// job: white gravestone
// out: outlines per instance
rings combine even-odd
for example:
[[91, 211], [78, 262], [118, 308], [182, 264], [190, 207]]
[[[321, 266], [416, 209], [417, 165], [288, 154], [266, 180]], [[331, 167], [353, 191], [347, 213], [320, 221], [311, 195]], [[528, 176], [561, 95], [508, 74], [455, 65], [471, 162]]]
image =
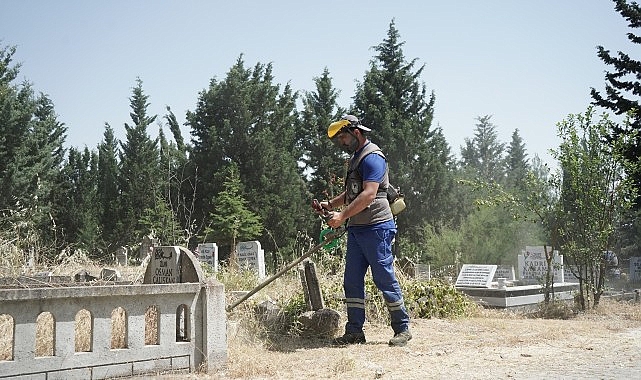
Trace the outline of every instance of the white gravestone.
[[578, 282], [578, 277], [574, 274], [577, 273], [576, 265], [573, 269], [570, 265], [566, 263], [563, 267], [563, 271], [564, 279], [565, 282]]
[[237, 255], [239, 267], [254, 271], [257, 273], [259, 278], [264, 278], [266, 275], [265, 269], [264, 250], [262, 249], [259, 241], [251, 241], [247, 242], [241, 242], [237, 244]]
[[493, 282], [498, 282], [498, 278], [503, 278], [507, 281], [513, 281], [516, 279], [515, 276], [515, 271], [513, 266], [503, 265], [498, 265], [493, 278]]
[[[526, 246], [526, 249], [518, 257], [518, 267], [520, 280], [525, 284], [541, 284], [545, 279], [547, 268], [547, 264], [545, 252], [543, 246]], [[554, 283], [564, 283], [563, 266], [563, 256], [559, 255], [558, 251], [554, 251], [552, 260], [553, 270], [553, 279]]]
[[180, 283], [181, 281], [180, 277], [179, 256], [179, 251], [177, 247], [173, 246], [157, 246], [159, 247], [154, 247], [149, 264], [148, 264], [151, 268], [152, 284]]
[[630, 257], [630, 266], [629, 273], [630, 277], [629, 278], [631, 282], [636, 283], [641, 282], [641, 257]]
[[117, 249], [115, 254], [116, 264], [118, 265], [127, 266], [128, 264], [128, 249], [125, 247], [123, 247], [122, 246]]
[[200, 243], [197, 248], [197, 253], [198, 251], [197, 257], [200, 261], [209, 264], [214, 270], [214, 272], [218, 272], [218, 248], [216, 243]]
[[497, 265], [464, 264], [462, 267], [455, 284], [455, 287], [480, 287], [489, 288], [497, 268]]

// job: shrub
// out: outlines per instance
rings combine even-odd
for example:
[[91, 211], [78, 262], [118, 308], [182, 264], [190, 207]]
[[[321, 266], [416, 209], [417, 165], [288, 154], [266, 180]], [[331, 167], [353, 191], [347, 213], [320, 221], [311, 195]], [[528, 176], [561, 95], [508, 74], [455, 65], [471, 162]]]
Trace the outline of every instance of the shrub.
[[423, 281], [413, 280], [404, 280], [401, 285], [404, 295], [405, 303], [411, 316], [415, 318], [448, 318], [466, 316], [475, 308], [475, 304], [453, 286], [439, 280]]

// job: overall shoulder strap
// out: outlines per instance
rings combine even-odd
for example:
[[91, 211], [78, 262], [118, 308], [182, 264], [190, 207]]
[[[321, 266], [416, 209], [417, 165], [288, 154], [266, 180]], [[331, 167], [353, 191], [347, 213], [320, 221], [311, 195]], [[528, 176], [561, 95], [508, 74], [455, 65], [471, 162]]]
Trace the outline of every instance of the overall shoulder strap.
[[375, 144], [371, 142], [365, 146], [357, 159], [352, 164], [353, 170], [355, 170], [359, 167], [362, 160], [367, 156], [372, 153], [375, 153], [386, 159], [380, 148]]

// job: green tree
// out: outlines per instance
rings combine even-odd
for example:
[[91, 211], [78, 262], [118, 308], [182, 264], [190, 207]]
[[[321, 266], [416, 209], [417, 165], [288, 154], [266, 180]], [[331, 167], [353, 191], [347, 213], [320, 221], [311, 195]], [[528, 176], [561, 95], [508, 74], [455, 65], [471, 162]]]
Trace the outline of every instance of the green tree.
[[136, 245], [143, 236], [156, 231], [150, 231], [146, 225], [139, 221], [146, 209], [154, 210], [157, 199], [157, 175], [159, 166], [157, 142], [150, 138], [147, 129], [156, 119], [156, 115], [151, 116], [147, 115], [148, 101], [148, 96], [143, 93], [142, 81], [138, 78], [130, 101], [132, 125], [125, 123], [126, 141], [121, 144], [119, 177], [120, 205], [119, 233], [118, 240], [120, 245], [128, 244]]
[[[340, 92], [333, 87], [329, 72], [326, 68], [320, 77], [314, 78], [316, 92], [307, 92], [302, 99], [303, 107], [301, 114], [300, 126], [297, 130], [297, 139], [300, 143], [302, 152], [301, 161], [304, 165], [304, 172], [308, 179], [309, 190], [314, 197], [321, 199], [331, 199], [344, 190], [343, 176], [346, 168], [345, 164], [347, 159], [346, 155], [334, 146], [327, 134], [327, 128], [331, 122], [335, 121], [346, 111], [337, 105], [337, 99]], [[322, 227], [318, 220], [310, 212], [310, 222], [313, 226], [307, 229], [314, 236], [318, 236]]]
[[[620, 51], [615, 55], [602, 46], [597, 46], [597, 56], [606, 64], [613, 67], [613, 71], [606, 71], [605, 78], [606, 82], [604, 95], [592, 87], [591, 95], [594, 100], [594, 104], [610, 110], [619, 115], [631, 114], [630, 122], [614, 125], [608, 140], [614, 145], [618, 140], [618, 136], [622, 135], [627, 136], [627, 143], [623, 152], [625, 158], [631, 161], [637, 161], [641, 156], [641, 101], [641, 84], [639, 80], [641, 76], [641, 61], [630, 56]], [[627, 22], [631, 30], [627, 35], [628, 40], [634, 44], [641, 44], [641, 36], [636, 32], [641, 26], [641, 7], [638, 3], [625, 0], [613, 0], [615, 4], [615, 9]], [[635, 169], [638, 171], [626, 173], [634, 180], [637, 196], [641, 196], [641, 169]], [[641, 198], [637, 198], [635, 208], [641, 210]]]
[[[309, 197], [301, 169], [297, 166], [302, 154], [299, 143], [296, 139], [297, 116], [296, 107], [296, 96], [288, 85], [281, 91], [279, 86], [274, 84], [271, 65], [256, 64], [253, 69], [246, 69], [241, 56], [223, 81], [212, 80], [208, 89], [200, 93], [196, 111], [188, 113], [187, 117], [192, 135], [194, 172], [200, 174], [200, 180], [196, 181], [196, 208], [201, 214], [200, 219], [204, 221], [214, 208], [215, 195], [222, 191], [223, 171], [231, 161], [237, 165], [243, 188], [243, 197], [249, 201], [248, 207], [265, 221], [274, 221], [264, 231], [262, 238], [266, 250], [274, 253], [282, 247], [291, 245], [298, 229], [304, 222], [309, 212]], [[277, 256], [273, 256], [274, 264]]]
[[390, 180], [404, 192], [407, 209], [397, 219], [399, 241], [406, 239], [414, 243], [418, 242], [421, 228], [426, 224], [437, 226], [449, 218], [452, 207], [449, 198], [454, 180], [448, 175], [451, 163], [450, 149], [442, 135], [441, 129], [432, 129], [433, 109], [435, 98], [433, 93], [428, 96], [425, 84], [419, 81], [424, 67], [415, 68], [416, 60], [406, 61], [403, 52], [399, 33], [392, 19], [385, 40], [373, 48], [377, 53], [364, 77], [363, 82], [358, 84], [355, 96], [353, 113], [360, 117], [364, 124], [372, 128], [371, 139], [382, 148], [388, 160], [390, 171]]
[[[173, 137], [173, 142], [164, 139], [164, 134], [159, 134], [163, 137], [160, 141], [160, 153], [161, 171], [167, 179], [163, 189], [163, 196], [172, 211], [181, 231], [180, 239], [184, 245], [188, 246], [196, 239], [199, 230], [193, 218], [196, 214], [195, 205], [195, 183], [198, 173], [193, 167], [193, 163], [189, 158], [192, 147], [185, 142], [176, 118], [169, 106], [165, 119]], [[173, 233], [178, 238], [178, 230]]]
[[557, 227], [560, 251], [564, 254], [564, 259], [579, 280], [582, 310], [598, 304], [604, 288], [605, 270], [606, 265], [603, 252], [611, 250], [614, 244], [613, 238], [617, 220], [630, 205], [629, 191], [633, 183], [632, 179], [623, 175], [623, 171], [629, 163], [619, 152], [629, 141], [619, 138], [612, 147], [603, 144], [604, 139], [611, 134], [614, 124], [605, 113], [595, 122], [593, 109], [589, 108], [584, 114], [570, 115], [558, 125], [559, 135], [562, 140], [560, 147], [553, 154], [559, 160], [562, 173], [561, 195], [558, 213], [560, 221]]
[[86, 148], [82, 152], [74, 148], [69, 149], [66, 162], [60, 172], [62, 187], [60, 192], [56, 193], [55, 209], [59, 210], [57, 222], [67, 245], [76, 246], [84, 249], [95, 257], [101, 257], [100, 225], [99, 220], [99, 200], [97, 190], [98, 154]]
[[60, 185], [58, 173], [64, 160], [65, 151], [63, 146], [66, 135], [66, 127], [57, 120], [52, 101], [44, 94], [37, 95], [29, 82], [14, 83], [19, 71], [19, 66], [12, 63], [15, 47], [1, 47], [0, 52], [0, 206], [2, 230], [14, 231], [14, 237], [20, 247], [35, 254], [34, 260], [38, 261], [41, 253], [49, 256], [54, 254], [59, 244], [63, 244], [62, 239], [58, 239], [57, 214], [54, 208], [55, 194], [60, 192]]
[[114, 131], [109, 124], [105, 124], [105, 131], [102, 140], [98, 146], [98, 169], [97, 176], [98, 218], [102, 233], [102, 248], [106, 255], [112, 252], [113, 246], [118, 240], [117, 236], [119, 232], [117, 228], [120, 217], [119, 189], [118, 182], [119, 175], [118, 158], [118, 142], [114, 135]]
[[[544, 302], [549, 302], [554, 291], [553, 272], [553, 252], [559, 248], [559, 216], [558, 205], [560, 182], [559, 177], [555, 175], [550, 176], [549, 170], [536, 155], [530, 170], [525, 177], [524, 191], [513, 188], [508, 188], [499, 183], [490, 183], [478, 180], [462, 180], [461, 183], [468, 187], [476, 198], [474, 202], [480, 211], [488, 210], [478, 215], [471, 214], [465, 221], [461, 229], [467, 231], [467, 239], [498, 239], [502, 241], [492, 245], [508, 247], [505, 252], [511, 254], [509, 260], [503, 259], [504, 264], [514, 260], [515, 254], [525, 245], [543, 244], [546, 257], [547, 269], [544, 280]], [[487, 243], [467, 245], [464, 260], [486, 260], [488, 250], [479, 249], [480, 257], [476, 255], [477, 245], [488, 247]], [[496, 225], [503, 225], [503, 231], [490, 230]], [[504, 218], [498, 223], [491, 223], [496, 219], [495, 215]], [[490, 224], [482, 221], [489, 216]], [[466, 249], [461, 245], [462, 254]], [[509, 214], [509, 220], [504, 219]], [[481, 219], [480, 223], [474, 222]]]
[[314, 78], [316, 92], [307, 92], [302, 100], [303, 106], [301, 126], [298, 130], [298, 138], [301, 142], [303, 152], [302, 159], [310, 179], [310, 190], [312, 194], [321, 195], [325, 198], [332, 198], [343, 190], [341, 179], [342, 174], [345, 169], [346, 156], [339, 150], [335, 148], [327, 135], [327, 126], [346, 112], [336, 104], [340, 92], [333, 87], [332, 80], [326, 68], [321, 76]]
[[504, 183], [505, 171], [504, 158], [505, 148], [504, 144], [499, 141], [496, 131], [496, 127], [491, 121], [491, 115], [478, 117], [473, 139], [465, 138], [465, 147], [461, 148], [462, 165], [471, 176], [487, 182]]
[[512, 133], [512, 138], [508, 147], [505, 161], [506, 173], [506, 184], [508, 188], [518, 191], [526, 191], [527, 180], [527, 176], [530, 171], [529, 158], [528, 160], [524, 142], [519, 134], [518, 128]]
[[210, 223], [205, 229], [204, 241], [216, 241], [221, 246], [225, 246], [229, 247], [230, 257], [230, 263], [233, 268], [237, 265], [236, 245], [238, 241], [253, 239], [261, 235], [263, 228], [260, 217], [249, 209], [247, 200], [243, 198], [241, 189], [242, 185], [236, 165], [232, 162], [225, 171], [228, 173], [223, 184], [223, 189], [216, 197], [214, 209], [209, 216]]

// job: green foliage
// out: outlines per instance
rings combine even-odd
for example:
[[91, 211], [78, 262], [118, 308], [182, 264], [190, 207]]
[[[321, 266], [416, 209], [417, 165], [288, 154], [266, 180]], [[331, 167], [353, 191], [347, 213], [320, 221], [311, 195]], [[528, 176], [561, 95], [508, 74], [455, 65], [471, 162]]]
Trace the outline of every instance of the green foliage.
[[[475, 308], [475, 304], [451, 285], [438, 280], [425, 281], [398, 276], [404, 299], [405, 304], [412, 318], [453, 318], [467, 315]], [[365, 281], [366, 295], [366, 318], [371, 322], [385, 324], [389, 322], [389, 314], [384, 299], [372, 280], [371, 276], [367, 276]], [[342, 303], [343, 291], [341, 278], [334, 278], [334, 281], [327, 281], [321, 282], [321, 288], [325, 298], [326, 307], [336, 310], [344, 310], [346, 306]]]
[[279, 306], [281, 308], [282, 312], [289, 320], [293, 321], [302, 314], [307, 311], [307, 303], [305, 299], [304, 293], [301, 288], [300, 290], [292, 294], [288, 297], [281, 300]]
[[106, 123], [103, 139], [98, 146], [97, 198], [98, 206], [96, 204], [98, 217], [102, 232], [102, 238], [105, 249], [118, 242], [117, 236], [118, 232], [117, 228], [119, 216], [119, 196], [120, 194], [118, 184], [119, 171], [117, 155], [118, 155], [118, 142], [115, 138], [113, 129]]
[[236, 166], [232, 163], [227, 170], [228, 174], [224, 183], [224, 188], [216, 197], [214, 212], [208, 217], [211, 221], [210, 225], [205, 229], [205, 234], [204, 241], [215, 241], [222, 245], [229, 245], [233, 251], [237, 241], [251, 240], [260, 235], [263, 228], [260, 217], [248, 209], [247, 202], [242, 196], [240, 179]]
[[463, 263], [470, 263], [479, 264], [483, 263], [498, 264], [514, 264], [517, 255], [524, 246], [538, 241], [540, 231], [537, 225], [528, 221], [516, 218], [506, 209], [499, 207], [483, 207], [472, 213], [466, 218], [460, 229], [461, 239], [460, 251]]
[[[617, 145], [616, 140], [621, 136], [627, 137], [624, 145], [619, 147], [622, 151], [623, 156], [630, 162], [637, 162], [641, 156], [641, 105], [639, 89], [641, 74], [641, 61], [640, 61], [619, 50], [616, 55], [611, 53], [604, 46], [597, 46], [597, 55], [604, 63], [612, 67], [612, 71], [606, 71], [605, 78], [605, 96], [592, 87], [591, 94], [595, 104], [612, 111], [618, 115], [628, 115], [632, 118], [628, 122], [618, 125], [614, 125], [606, 139], [612, 146]], [[613, 0], [616, 9], [627, 22], [631, 30], [627, 34], [628, 40], [634, 44], [641, 44], [641, 37], [638, 33], [638, 29], [641, 28], [641, 7], [637, 2], [625, 0]], [[626, 173], [632, 180], [636, 189], [635, 208], [641, 210], [641, 167], [626, 167]], [[638, 45], [632, 50], [637, 53]]]
[[148, 96], [143, 92], [142, 81], [138, 78], [130, 101], [132, 125], [125, 122], [126, 140], [122, 145], [122, 150], [120, 154], [120, 168], [118, 178], [120, 197], [119, 195], [118, 241], [119, 245], [140, 241], [142, 237], [152, 232], [147, 226], [141, 223], [140, 216], [148, 209], [154, 209], [158, 190], [156, 177], [159, 167], [159, 158], [157, 142], [151, 139], [146, 129], [155, 121], [156, 116], [147, 116]]
[[[611, 133], [614, 125], [605, 114], [595, 121], [593, 108], [589, 108], [584, 114], [570, 115], [558, 125], [559, 135], [562, 140], [559, 149], [553, 152], [560, 163], [562, 174], [561, 198], [559, 204], [558, 212], [560, 219], [556, 229], [560, 243], [560, 250], [579, 278], [582, 300], [591, 299], [597, 304], [604, 289], [605, 267], [603, 252], [612, 249], [614, 233], [617, 221], [631, 207], [631, 200], [635, 198], [633, 178], [624, 175], [624, 168], [635, 168], [638, 162], [629, 162], [620, 154], [621, 150], [634, 136], [622, 136], [611, 144], [604, 146], [603, 142]], [[592, 293], [590, 297], [584, 293], [588, 289]], [[582, 302], [582, 309], [591, 307]]]
[[487, 115], [482, 117], [478, 117], [473, 139], [465, 138], [465, 146], [461, 148], [461, 166], [470, 178], [477, 178], [483, 181], [501, 183], [504, 181], [505, 173], [505, 163], [504, 159], [505, 149], [504, 143], [499, 142], [496, 131], [496, 127], [491, 121], [491, 116]]
[[453, 181], [450, 173], [453, 163], [449, 147], [440, 128], [432, 128], [435, 96], [427, 93], [426, 86], [419, 80], [425, 66], [416, 68], [416, 59], [407, 61], [403, 53], [399, 32], [391, 21], [386, 38], [374, 48], [377, 54], [371, 61], [369, 70], [365, 73], [363, 82], [358, 84], [352, 112], [361, 118], [364, 124], [372, 128], [371, 137], [372, 141], [381, 147], [389, 162], [390, 180], [404, 192], [407, 209], [397, 219], [398, 230], [397, 241], [405, 240], [416, 241], [418, 237], [413, 227], [425, 224], [439, 225], [450, 218], [453, 204], [450, 197]]
[[452, 285], [436, 280], [432, 280], [428, 282], [414, 280], [410, 281], [406, 280], [401, 285], [403, 292], [405, 303], [411, 316], [415, 318], [449, 318], [466, 316], [474, 309], [475, 305], [472, 301], [463, 294], [456, 290]]
[[337, 100], [339, 93], [333, 86], [329, 72], [326, 68], [321, 77], [315, 78], [316, 91], [305, 94], [303, 100], [303, 110], [301, 114], [301, 124], [297, 133], [303, 149], [302, 161], [310, 177], [309, 184], [310, 192], [320, 198], [331, 199], [343, 191], [341, 180], [345, 170], [345, 155], [335, 147], [327, 135], [327, 127], [344, 113], [344, 109], [337, 106]]
[[101, 258], [101, 245], [100, 226], [98, 217], [99, 201], [97, 191], [98, 155], [86, 148], [81, 152], [72, 147], [68, 153], [68, 158], [59, 174], [62, 191], [55, 194], [55, 210], [64, 210], [64, 212], [56, 212], [56, 221], [61, 228], [66, 245], [76, 245], [90, 253], [94, 258]]
[[60, 231], [54, 220], [59, 210], [55, 208], [55, 196], [62, 192], [59, 173], [64, 159], [65, 151], [63, 147], [66, 131], [66, 127], [57, 120], [52, 101], [44, 94], [37, 95], [29, 82], [14, 84], [19, 72], [19, 65], [12, 64], [15, 47], [0, 47], [0, 230], [18, 229], [15, 234], [19, 237], [15, 244], [24, 251], [35, 252], [36, 259], [52, 257], [63, 242], [58, 239]]
[[188, 124], [192, 129], [194, 170], [201, 175], [196, 185], [195, 209], [204, 214], [194, 218], [204, 220], [216, 206], [211, 202], [222, 189], [222, 171], [231, 161], [237, 165], [243, 188], [243, 197], [251, 201], [247, 207], [264, 221], [278, 222], [267, 225], [261, 238], [266, 250], [275, 250], [291, 241], [299, 224], [309, 213], [309, 197], [298, 162], [301, 156], [300, 147], [295, 138], [297, 122], [296, 95], [287, 84], [283, 90], [273, 82], [272, 65], [256, 64], [253, 69], [246, 69], [241, 56], [223, 81], [212, 80], [207, 90], [201, 93], [196, 111], [187, 113]]
[[157, 195], [153, 207], [148, 207], [144, 209], [138, 223], [143, 229], [150, 232], [155, 237], [161, 241], [163, 245], [170, 245], [177, 244], [182, 241], [181, 236], [180, 225], [175, 216], [173, 211], [162, 196]]

